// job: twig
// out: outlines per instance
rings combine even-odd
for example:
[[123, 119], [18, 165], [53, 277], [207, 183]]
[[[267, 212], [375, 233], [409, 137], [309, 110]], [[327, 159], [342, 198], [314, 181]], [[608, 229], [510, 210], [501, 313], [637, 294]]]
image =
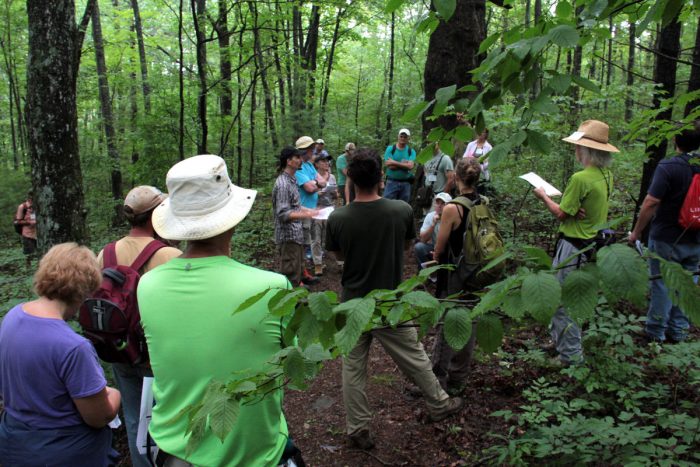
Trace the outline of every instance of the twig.
[[377, 456], [365, 450], [357, 449], [349, 449], [349, 451], [361, 452], [373, 458], [377, 461], [383, 465], [388, 466], [392, 466], [397, 464], [388, 463], [384, 461], [380, 458]]

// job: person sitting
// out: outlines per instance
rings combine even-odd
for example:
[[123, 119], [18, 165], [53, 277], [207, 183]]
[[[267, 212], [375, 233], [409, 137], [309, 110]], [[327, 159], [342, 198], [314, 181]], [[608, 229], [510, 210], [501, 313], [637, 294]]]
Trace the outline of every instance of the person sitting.
[[434, 209], [427, 214], [420, 229], [419, 236], [419, 241], [415, 243], [414, 250], [418, 265], [419, 270], [423, 268], [422, 264], [432, 259], [433, 252], [440, 226], [440, 221], [444, 206], [453, 199], [448, 193], [442, 192], [436, 195], [433, 205]]
[[101, 274], [95, 255], [87, 248], [70, 242], [52, 247], [41, 260], [34, 276], [34, 290], [40, 298], [14, 306], [5, 316], [0, 327], [0, 397], [5, 405], [0, 424], [0, 464], [7, 466], [34, 465], [71, 466], [75, 465], [104, 466], [115, 464], [118, 454], [111, 449], [112, 433], [107, 424], [117, 416], [121, 398], [120, 392], [108, 386], [94, 348], [88, 340], [76, 333], [66, 321], [74, 317], [82, 301], [101, 284]]

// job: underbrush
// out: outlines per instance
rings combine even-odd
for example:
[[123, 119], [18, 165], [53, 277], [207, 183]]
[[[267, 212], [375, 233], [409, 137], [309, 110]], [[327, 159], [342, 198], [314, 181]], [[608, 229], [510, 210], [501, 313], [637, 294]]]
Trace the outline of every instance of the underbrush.
[[[694, 341], [673, 345], [639, 344], [637, 334], [641, 332], [643, 318], [600, 308], [584, 336], [586, 363], [546, 374], [535, 379], [522, 394], [525, 402], [514, 409], [495, 412], [491, 416], [503, 418], [511, 425], [507, 434], [491, 434], [500, 443], [485, 450], [485, 458], [498, 465], [554, 464], [597, 465], [696, 465], [700, 460], [700, 366], [696, 357], [700, 352], [700, 342]], [[532, 350], [517, 354], [517, 359], [527, 359], [530, 364], [546, 368], [548, 363], [541, 351]]]

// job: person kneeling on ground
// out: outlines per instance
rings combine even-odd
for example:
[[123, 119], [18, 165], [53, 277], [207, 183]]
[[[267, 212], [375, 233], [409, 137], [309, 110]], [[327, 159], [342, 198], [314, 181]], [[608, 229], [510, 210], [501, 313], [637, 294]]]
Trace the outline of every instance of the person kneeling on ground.
[[170, 196], [154, 210], [152, 220], [155, 230], [161, 237], [188, 242], [183, 254], [143, 276], [138, 285], [138, 301], [154, 374], [153, 391], [156, 400], [149, 429], [151, 436], [160, 449], [159, 458], [167, 458], [165, 465], [230, 466], [270, 466], [284, 463], [291, 454], [298, 452], [289, 439], [287, 424], [282, 411], [282, 382], [253, 403], [241, 405], [236, 422], [222, 441], [210, 429], [206, 429], [196, 447], [188, 450], [188, 419], [181, 411], [201, 402], [211, 380], [226, 381], [234, 374], [268, 368], [271, 358], [282, 348], [282, 322], [268, 313], [268, 301], [274, 292], [241, 313], [232, 314], [245, 300], [268, 289], [290, 288], [285, 276], [244, 265], [230, 258], [232, 237], [235, 226], [244, 219], [252, 207], [256, 196], [256, 191], [237, 187], [231, 183], [224, 160], [215, 155], [201, 155], [186, 159], [170, 168], [166, 180]]
[[435, 195], [434, 205], [434, 209], [427, 214], [420, 229], [419, 236], [420, 241], [416, 242], [414, 246], [414, 250], [419, 270], [423, 268], [422, 264], [428, 261], [432, 260], [434, 247], [436, 243], [437, 238], [440, 227], [441, 218], [444, 206], [453, 199], [448, 193], [442, 192]]
[[94, 348], [88, 340], [76, 333], [66, 321], [73, 318], [84, 299], [100, 285], [101, 275], [95, 256], [90, 250], [74, 243], [65, 243], [52, 247], [41, 260], [34, 278], [34, 289], [40, 298], [16, 306], [7, 313], [0, 327], [0, 397], [5, 405], [0, 422], [0, 464], [7, 466], [30, 465], [75, 466], [104, 466], [116, 464], [118, 453], [111, 448], [112, 432], [107, 425], [118, 413], [121, 397], [119, 391], [108, 386]]

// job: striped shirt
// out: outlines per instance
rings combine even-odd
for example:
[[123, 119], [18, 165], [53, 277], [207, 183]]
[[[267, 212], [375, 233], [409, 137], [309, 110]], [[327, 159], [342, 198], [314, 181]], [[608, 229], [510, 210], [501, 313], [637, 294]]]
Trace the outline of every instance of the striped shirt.
[[272, 201], [275, 220], [275, 242], [277, 245], [288, 242], [303, 244], [303, 232], [301, 220], [290, 220], [290, 214], [301, 210], [299, 191], [297, 187], [296, 178], [283, 171], [277, 178], [272, 193]]

